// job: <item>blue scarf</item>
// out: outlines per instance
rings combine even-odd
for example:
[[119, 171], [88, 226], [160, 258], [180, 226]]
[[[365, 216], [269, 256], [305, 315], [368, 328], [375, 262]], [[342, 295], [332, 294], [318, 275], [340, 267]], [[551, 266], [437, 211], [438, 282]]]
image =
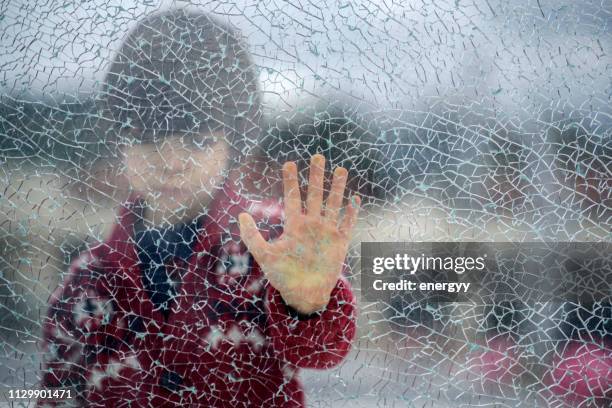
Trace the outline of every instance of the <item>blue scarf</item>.
[[177, 293], [177, 288], [180, 283], [176, 278], [168, 275], [169, 270], [177, 259], [186, 263], [193, 253], [193, 246], [199, 226], [198, 219], [185, 223], [180, 223], [164, 228], [145, 228], [141, 217], [135, 227], [135, 237], [138, 255], [142, 268], [142, 279], [145, 290], [155, 306], [155, 310], [161, 310], [167, 320], [170, 309], [170, 305]]

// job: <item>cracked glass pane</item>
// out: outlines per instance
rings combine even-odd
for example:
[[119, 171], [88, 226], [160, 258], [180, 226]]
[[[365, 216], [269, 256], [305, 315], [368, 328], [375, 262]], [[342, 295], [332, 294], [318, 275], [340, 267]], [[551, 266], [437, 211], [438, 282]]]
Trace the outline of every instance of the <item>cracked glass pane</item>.
[[[612, 4], [606, 1], [443, 1], [269, 2], [101, 1], [84, 2], [4, 1], [0, 7], [0, 390], [6, 406], [167, 407], [612, 407], [612, 79]], [[397, 291], [385, 297], [373, 291], [367, 263], [379, 257], [380, 278], [391, 269], [380, 254], [392, 248], [419, 248], [417, 258], [426, 263], [428, 250], [454, 251], [466, 242], [487, 250], [495, 268], [482, 274], [453, 277], [463, 295], [441, 301], [433, 292]], [[415, 278], [429, 280], [435, 276], [420, 268]]]

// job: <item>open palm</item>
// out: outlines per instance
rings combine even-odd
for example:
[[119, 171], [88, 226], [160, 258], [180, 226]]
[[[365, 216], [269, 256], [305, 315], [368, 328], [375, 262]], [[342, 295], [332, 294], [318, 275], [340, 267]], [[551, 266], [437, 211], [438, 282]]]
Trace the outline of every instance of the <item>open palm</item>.
[[348, 173], [344, 167], [337, 167], [334, 172], [331, 189], [324, 209], [322, 209], [325, 159], [321, 154], [315, 154], [311, 160], [306, 206], [303, 212], [296, 166], [295, 162], [286, 162], [283, 167], [283, 177], [285, 212], [285, 222], [283, 234], [277, 239], [268, 243], [259, 232], [251, 215], [245, 212], [239, 215], [241, 237], [272, 286], [278, 290], [286, 303], [302, 313], [310, 313], [325, 308], [330, 298], [331, 293], [340, 276], [360, 204], [360, 198], [355, 195], [347, 206], [343, 220], [339, 219]]

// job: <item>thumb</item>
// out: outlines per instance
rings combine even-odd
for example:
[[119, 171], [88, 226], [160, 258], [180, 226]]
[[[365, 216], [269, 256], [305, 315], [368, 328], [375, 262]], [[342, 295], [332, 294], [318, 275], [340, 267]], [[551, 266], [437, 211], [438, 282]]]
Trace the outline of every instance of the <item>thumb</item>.
[[255, 222], [253, 218], [250, 214], [244, 212], [239, 214], [239, 225], [241, 237], [248, 249], [259, 264], [263, 264], [268, 253], [268, 249], [269, 245], [258, 230]]

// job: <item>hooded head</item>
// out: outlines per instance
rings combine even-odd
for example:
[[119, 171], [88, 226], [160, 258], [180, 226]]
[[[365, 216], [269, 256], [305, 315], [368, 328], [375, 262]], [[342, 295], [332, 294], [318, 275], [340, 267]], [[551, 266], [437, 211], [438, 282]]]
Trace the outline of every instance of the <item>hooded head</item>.
[[118, 146], [125, 165], [125, 173], [132, 188], [141, 193], [151, 208], [164, 214], [159, 220], [173, 222], [195, 214], [210, 201], [214, 188], [220, 185], [232, 164], [238, 162], [255, 146], [259, 135], [261, 111], [256, 72], [247, 48], [238, 33], [225, 24], [201, 11], [180, 8], [157, 12], [144, 18], [129, 32], [116, 53], [103, 82], [97, 105], [105, 138]]

